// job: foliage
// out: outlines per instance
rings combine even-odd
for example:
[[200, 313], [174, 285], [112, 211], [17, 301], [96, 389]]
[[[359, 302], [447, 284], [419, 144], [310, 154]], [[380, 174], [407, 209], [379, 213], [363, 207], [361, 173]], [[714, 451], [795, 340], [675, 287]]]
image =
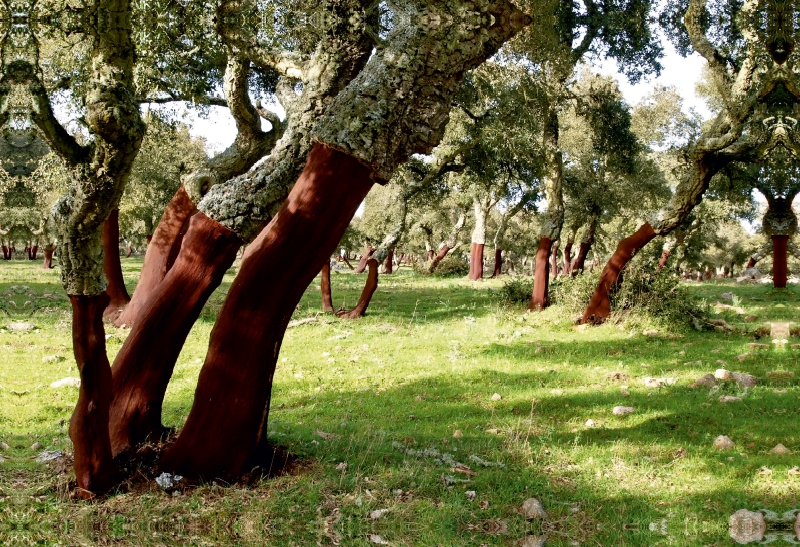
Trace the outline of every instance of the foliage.
[[501, 302], [507, 305], [512, 305], [525, 304], [530, 301], [533, 287], [533, 278], [527, 277], [514, 277], [505, 281], [498, 291], [498, 297]]
[[571, 276], [561, 276], [553, 280], [550, 285], [550, 298], [551, 304], [558, 307], [564, 312], [572, 316], [583, 312], [590, 299], [599, 280], [600, 273], [600, 269], [596, 268], [592, 273], [586, 271], [573, 277]]
[[464, 276], [469, 273], [469, 263], [462, 257], [456, 253], [451, 252], [441, 261], [435, 270], [432, 275], [438, 277], [453, 277]]

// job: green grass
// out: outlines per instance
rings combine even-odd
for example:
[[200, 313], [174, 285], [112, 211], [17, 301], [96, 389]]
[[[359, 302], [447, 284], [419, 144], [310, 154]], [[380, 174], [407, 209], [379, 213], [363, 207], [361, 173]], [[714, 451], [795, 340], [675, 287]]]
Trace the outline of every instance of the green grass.
[[[11, 446], [0, 465], [0, 545], [22, 544], [61, 545], [111, 541], [123, 545], [333, 545], [375, 545], [369, 537], [376, 534], [393, 545], [515, 545], [528, 534], [548, 533], [548, 545], [730, 545], [728, 518], [735, 510], [766, 508], [779, 513], [795, 507], [800, 478], [788, 472], [800, 462], [795, 453], [779, 457], [768, 452], [778, 443], [798, 451], [796, 379], [780, 383], [766, 378], [768, 370], [798, 371], [797, 351], [770, 349], [737, 361], [769, 321], [794, 319], [800, 304], [800, 289], [781, 290], [719, 282], [691, 285], [691, 294], [714, 305], [721, 293], [733, 290], [746, 314], [727, 312], [719, 317], [748, 334], [688, 331], [644, 336], [645, 324], [576, 329], [571, 318], [555, 308], [537, 315], [499, 305], [496, 294], [502, 282], [418, 277], [406, 268], [382, 278], [367, 317], [352, 322], [329, 317], [288, 330], [280, 355], [270, 417], [270, 440], [299, 457], [300, 465], [290, 474], [248, 486], [211, 484], [169, 495], [150, 482], [92, 503], [71, 500], [65, 491], [69, 475], [33, 461], [35, 441], [47, 449], [71, 450], [67, 428], [77, 389], [51, 389], [50, 382], [78, 374], [71, 355], [69, 303], [59, 285], [56, 271], [44, 271], [31, 262], [0, 263], [0, 294], [6, 325], [14, 318], [35, 324], [35, 333], [0, 332], [0, 438]], [[187, 415], [211, 328], [232, 279], [232, 271], [206, 306], [179, 359], [165, 402], [165, 425], [180, 427]], [[718, 390], [688, 388], [697, 377], [722, 367], [759, 376], [760, 385], [746, 392], [730, 384]], [[333, 272], [334, 305], [354, 306], [366, 276]], [[528, 522], [516, 511], [527, 497], [537, 497], [549, 512], [547, 522]], [[308, 288], [295, 317], [315, 316], [321, 308], [318, 280]], [[644, 376], [679, 378], [676, 386], [648, 390], [642, 385]], [[112, 361], [127, 332], [109, 327], [108, 353]], [[135, 284], [141, 260], [122, 261], [130, 290]], [[713, 438], [725, 434], [737, 443], [733, 451], [714, 451]], [[622, 419], [611, 414], [615, 405], [633, 406], [637, 412]], [[453, 472], [451, 458], [471, 468], [475, 475]], [[723, 394], [743, 396], [743, 402], [723, 404], [716, 399]], [[614, 371], [629, 376], [623, 383], [606, 377]], [[368, 518], [375, 509], [390, 509], [381, 519]], [[745, 323], [747, 313], [759, 316], [757, 322]], [[624, 397], [619, 385], [628, 385], [630, 396]]]

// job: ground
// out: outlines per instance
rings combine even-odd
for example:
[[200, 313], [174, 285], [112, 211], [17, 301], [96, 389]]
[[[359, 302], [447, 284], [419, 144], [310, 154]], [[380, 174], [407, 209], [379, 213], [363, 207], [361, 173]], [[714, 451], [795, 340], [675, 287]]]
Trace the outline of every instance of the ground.
[[[800, 289], [775, 290], [720, 281], [690, 285], [690, 293], [713, 307], [723, 292], [732, 291], [741, 310], [721, 314], [738, 332], [680, 330], [654, 333], [643, 323], [576, 329], [572, 317], [555, 307], [539, 315], [500, 304], [497, 295], [502, 279], [473, 283], [461, 278], [423, 278], [406, 268], [383, 277], [365, 319], [341, 320], [320, 314], [319, 279], [308, 288], [294, 318], [319, 316], [319, 320], [289, 329], [281, 351], [270, 418], [270, 439], [297, 459], [287, 473], [246, 486], [225, 484], [185, 485], [166, 493], [142, 471], [119, 491], [97, 502], [79, 502], [69, 497], [69, 474], [61, 466], [34, 461], [43, 450], [71, 451], [66, 427], [78, 393], [74, 387], [53, 388], [50, 383], [77, 374], [70, 347], [70, 312], [55, 270], [43, 271], [38, 263], [4, 262], [0, 266], [1, 325], [24, 321], [36, 327], [28, 332], [0, 331], [0, 439], [10, 447], [0, 453], [0, 545], [22, 544], [217, 545], [519, 545], [530, 535], [548, 535], [547, 545], [731, 545], [727, 522], [736, 509], [768, 509], [779, 514], [794, 508], [800, 487], [800, 457], [769, 452], [777, 443], [798, 451], [796, 380], [766, 373], [797, 368], [797, 352], [789, 347], [751, 350], [750, 342], [770, 343], [769, 321], [792, 320], [800, 305]], [[235, 266], [204, 310], [181, 355], [165, 402], [165, 424], [180, 428], [189, 409], [211, 327], [235, 271]], [[732, 384], [710, 389], [689, 387], [697, 378], [721, 367], [758, 376], [759, 386], [748, 390]], [[334, 305], [354, 305], [366, 276], [333, 272]], [[519, 509], [532, 496], [549, 512], [546, 520], [526, 520]], [[142, 260], [124, 259], [125, 277], [132, 291]], [[127, 331], [107, 329], [110, 358], [118, 351]], [[644, 377], [676, 377], [674, 386], [646, 388]], [[715, 450], [711, 443], [721, 434], [737, 443], [732, 450]], [[615, 405], [633, 406], [635, 413], [621, 418], [611, 413]], [[741, 402], [720, 403], [721, 395], [741, 396]]]

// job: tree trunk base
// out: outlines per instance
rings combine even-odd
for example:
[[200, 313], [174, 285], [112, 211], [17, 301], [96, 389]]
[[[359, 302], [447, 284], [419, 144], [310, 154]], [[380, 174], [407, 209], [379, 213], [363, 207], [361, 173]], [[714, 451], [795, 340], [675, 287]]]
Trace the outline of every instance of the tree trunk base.
[[374, 259], [370, 259], [367, 263], [369, 270], [368, 277], [358, 303], [352, 310], [338, 313], [336, 315], [341, 318], [346, 319], [356, 319], [364, 316], [373, 295], [378, 285], [378, 262]]
[[326, 263], [321, 270], [321, 284], [322, 306], [323, 312], [330, 313], [334, 312], [334, 309], [332, 301], [332, 295], [330, 277], [330, 263]]
[[645, 223], [631, 236], [620, 241], [613, 255], [602, 271], [599, 283], [581, 319], [581, 324], [600, 324], [606, 321], [610, 315], [610, 298], [617, 285], [623, 269], [635, 254], [650, 241], [655, 238], [656, 234], [649, 223]]
[[468, 278], [472, 281], [476, 281], [483, 278], [483, 262], [484, 244], [472, 243], [471, 251], [470, 270]]
[[773, 244], [773, 280], [774, 288], [786, 288], [788, 271], [787, 260], [788, 235], [772, 235], [771, 237]]
[[444, 245], [440, 250], [438, 254], [434, 257], [429, 267], [429, 273], [433, 274], [439, 264], [446, 256], [449, 252], [451, 248], [446, 245]]
[[498, 248], [495, 251], [495, 256], [494, 267], [493, 271], [492, 278], [496, 278], [502, 275], [503, 260], [502, 259], [502, 250]]
[[548, 299], [550, 258], [552, 241], [550, 238], [542, 237], [540, 239], [535, 262], [535, 268], [534, 283], [531, 301], [528, 307], [529, 310], [540, 311], [547, 307], [549, 303]]

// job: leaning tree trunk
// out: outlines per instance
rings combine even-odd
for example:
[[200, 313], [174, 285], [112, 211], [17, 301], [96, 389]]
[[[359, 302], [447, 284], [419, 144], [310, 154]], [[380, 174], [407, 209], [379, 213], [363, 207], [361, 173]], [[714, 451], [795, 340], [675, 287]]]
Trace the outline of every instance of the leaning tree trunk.
[[360, 318], [364, 316], [374, 293], [378, 285], [378, 261], [371, 258], [368, 262], [369, 271], [367, 280], [358, 303], [352, 310], [336, 314], [341, 318], [352, 319]]
[[787, 267], [787, 251], [788, 235], [783, 235], [773, 234], [771, 237], [773, 245], [773, 280], [774, 288], [786, 288], [788, 268]]
[[207, 217], [201, 212], [191, 218], [189, 229], [184, 238], [184, 250], [166, 276], [142, 305], [142, 321], [136, 322], [116, 357], [112, 370], [114, 397], [111, 407], [109, 427], [113, 454], [117, 454], [149, 438], [157, 438], [162, 433], [161, 412], [164, 395], [177, 358], [189, 333], [211, 293], [219, 286], [224, 274], [232, 264], [242, 242], [233, 232]]
[[359, 274], [363, 273], [366, 269], [368, 260], [370, 259], [377, 249], [377, 248], [371, 246], [367, 246], [364, 253], [361, 258], [354, 272], [354, 273]]
[[434, 273], [441, 261], [446, 257], [448, 253], [459, 245], [458, 241], [458, 237], [466, 221], [466, 216], [463, 211], [459, 210], [459, 218], [445, 241], [440, 246], [439, 251], [433, 258], [429, 267], [429, 273]]
[[102, 240], [104, 253], [103, 258], [103, 267], [107, 282], [106, 292], [111, 299], [104, 313], [104, 317], [115, 319], [130, 300], [125, 284], [122, 272], [119, 248], [119, 209], [115, 208], [104, 222]]
[[634, 255], [639, 250], [657, 235], [649, 223], [645, 223], [636, 233], [629, 237], [620, 241], [615, 252], [603, 270], [597, 287], [582, 317], [581, 322], [595, 324], [601, 323], [610, 316], [610, 297], [619, 280], [623, 269]]
[[394, 248], [393, 246], [388, 250], [386, 258], [384, 262], [384, 274], [392, 274], [393, 272]]
[[577, 255], [571, 266], [571, 273], [574, 277], [579, 273], [583, 272], [585, 268], [585, 262], [588, 256], [589, 251], [594, 243], [598, 220], [598, 216], [593, 214], [590, 217], [582, 236]]
[[197, 209], [194, 203], [189, 197], [182, 185], [167, 206], [148, 244], [140, 277], [132, 297], [122, 313], [114, 321], [115, 326], [122, 326], [133, 327], [140, 318], [144, 304], [155, 289], [164, 279], [179, 253], [184, 235], [188, 229], [191, 217], [196, 213]]
[[44, 249], [44, 258], [42, 268], [45, 269], [52, 269], [53, 267], [52, 261], [54, 253], [55, 248], [52, 244], [47, 244]]
[[73, 349], [81, 380], [78, 401], [70, 421], [69, 433], [74, 449], [75, 472], [78, 484], [78, 495], [90, 499], [95, 493], [107, 491], [117, 480], [117, 470], [113, 462], [110, 450], [108, 426], [109, 407], [112, 397], [111, 376], [108, 359], [106, 355], [105, 335], [102, 317], [110, 299], [105, 293], [91, 296], [70, 296], [73, 313]]
[[333, 312], [334, 310], [332, 299], [330, 272], [330, 261], [323, 266], [321, 273], [321, 284], [322, 306], [323, 312]]
[[549, 268], [550, 249], [552, 242], [549, 238], [541, 237], [539, 243], [539, 247], [535, 259], [534, 268], [535, 268], [532, 298], [527, 309], [538, 311], [544, 309], [548, 304]]
[[773, 245], [771, 242], [770, 244], [761, 249], [752, 255], [751, 255], [745, 268], [746, 269], [754, 268], [759, 260], [773, 250]]
[[[372, 186], [370, 171], [354, 158], [318, 143], [310, 155], [303, 173], [277, 215], [248, 248], [237, 276], [237, 282], [232, 285], [212, 332], [205, 363], [201, 371], [192, 408], [184, 428], [176, 441], [162, 456], [159, 462], [160, 469], [194, 477], [234, 477], [241, 473], [265, 432], [272, 380], [281, 343], [290, 318], [303, 293], [335, 248], [358, 207]], [[309, 241], [316, 242], [303, 253], [297, 253], [297, 247]]]
[[[433, 273], [436, 269], [441, 261], [444, 259], [451, 249], [448, 245], [443, 245], [436, 256], [434, 256], [429, 267], [429, 273]], [[431, 253], [434, 251], [430, 251]]]

